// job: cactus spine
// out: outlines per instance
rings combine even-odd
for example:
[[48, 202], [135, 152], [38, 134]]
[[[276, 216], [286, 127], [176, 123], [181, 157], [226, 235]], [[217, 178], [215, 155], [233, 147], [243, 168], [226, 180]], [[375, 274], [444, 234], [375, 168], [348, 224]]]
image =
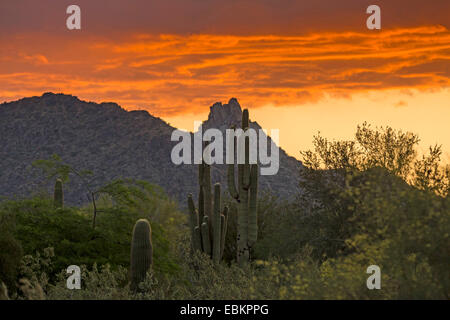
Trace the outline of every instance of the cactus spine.
[[147, 272], [151, 269], [153, 261], [153, 250], [151, 238], [151, 227], [149, 223], [146, 219], [139, 219], [134, 226], [131, 247], [130, 277], [131, 283], [130, 287], [132, 291], [138, 291], [138, 285], [145, 280]]
[[54, 207], [57, 208], [63, 208], [64, 206], [64, 201], [63, 186], [62, 181], [61, 179], [57, 179], [55, 183], [54, 192]]
[[[228, 164], [228, 188], [231, 196], [237, 201], [238, 205], [237, 250], [237, 262], [241, 265], [246, 264], [250, 259], [250, 249], [255, 243], [257, 239], [257, 206], [258, 172], [258, 164], [250, 164], [249, 136], [244, 136], [245, 159], [244, 163], [238, 163], [238, 184], [236, 187], [235, 178], [235, 168], [234, 164]], [[249, 116], [248, 109], [244, 109], [242, 116], [242, 131], [247, 131], [249, 127]], [[235, 142], [234, 139], [227, 142], [233, 145], [227, 150], [235, 150], [234, 146]]]
[[193, 251], [198, 250], [210, 255], [215, 263], [219, 263], [223, 255], [225, 245], [224, 244], [226, 238], [227, 222], [227, 214], [228, 208], [226, 207], [221, 215], [221, 188], [219, 183], [215, 184], [214, 189], [214, 200], [213, 202], [212, 195], [210, 166], [203, 162], [199, 167], [199, 188], [198, 211], [195, 206], [192, 195], [188, 195], [188, 205], [190, 217], [191, 243]]

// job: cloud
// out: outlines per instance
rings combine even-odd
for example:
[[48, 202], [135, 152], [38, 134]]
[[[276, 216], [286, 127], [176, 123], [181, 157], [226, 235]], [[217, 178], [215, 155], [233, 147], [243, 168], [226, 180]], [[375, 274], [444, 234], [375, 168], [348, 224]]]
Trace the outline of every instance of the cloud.
[[35, 65], [40, 65], [44, 64], [45, 65], [49, 64], [49, 62], [47, 58], [43, 55], [39, 54], [31, 55], [29, 55], [24, 54], [20, 56], [26, 61], [24, 62], [29, 62]]
[[[380, 5], [382, 12], [382, 27], [388, 29], [421, 25], [440, 24], [450, 27], [450, 2], [446, 0], [433, 0], [432, 4], [421, 0], [347, 0], [343, 1], [329, 0], [302, 1], [296, 0], [128, 0], [77, 0], [76, 4], [80, 6], [82, 15], [82, 34], [100, 34], [111, 38], [130, 33], [173, 34], [225, 34], [244, 35], [267, 34], [294, 34], [321, 31], [365, 30], [366, 8], [372, 4]], [[0, 1], [0, 35], [37, 31], [72, 36], [65, 27], [66, 9], [72, 2], [68, 0], [15, 0], [13, 1]]]
[[353, 94], [372, 90], [415, 89], [423, 90], [446, 87], [450, 85], [450, 32], [445, 26], [422, 26], [411, 28], [400, 28], [371, 33], [363, 32], [317, 32], [301, 35], [285, 35], [155, 34], [135, 33], [119, 39], [107, 39], [97, 36], [71, 38], [46, 34], [24, 34], [19, 37], [13, 36], [6, 40], [0, 49], [0, 64], [2, 87], [0, 91], [0, 99], [9, 100], [50, 91], [70, 93], [85, 99], [97, 101], [115, 101], [127, 108], [138, 108], [147, 109], [157, 116], [177, 115], [186, 112], [199, 112], [216, 101], [225, 101], [234, 95], [247, 107], [260, 107], [268, 104], [279, 105], [296, 105], [318, 102], [326, 95], [349, 98]]
[[408, 105], [407, 102], [406, 102], [402, 100], [400, 101], [395, 104], [395, 107], [404, 107]]

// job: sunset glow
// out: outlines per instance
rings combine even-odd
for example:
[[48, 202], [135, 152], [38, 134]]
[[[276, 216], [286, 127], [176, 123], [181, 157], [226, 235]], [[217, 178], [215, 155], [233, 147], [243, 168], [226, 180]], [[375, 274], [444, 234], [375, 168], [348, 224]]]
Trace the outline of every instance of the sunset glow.
[[450, 150], [450, 130], [446, 124], [449, 117], [450, 53], [450, 30], [438, 21], [414, 26], [397, 26], [373, 32], [361, 29], [338, 31], [320, 29], [303, 32], [252, 32], [248, 34], [232, 31], [186, 33], [169, 33], [140, 30], [125, 30], [114, 34], [89, 32], [76, 34], [22, 29], [9, 33], [2, 31], [0, 54], [0, 102], [9, 101], [50, 91], [75, 95], [84, 100], [116, 102], [126, 109], [144, 109], [176, 126], [192, 130], [193, 121], [206, 119], [210, 106], [217, 101], [226, 102], [232, 97], [236, 97], [243, 107], [251, 108], [254, 119], [269, 128], [279, 127], [281, 144], [291, 155], [298, 157], [298, 150], [308, 147], [313, 135], [319, 130], [331, 137], [349, 138], [358, 123], [366, 122], [415, 131], [423, 138], [424, 148], [428, 143], [441, 142], [446, 151]]

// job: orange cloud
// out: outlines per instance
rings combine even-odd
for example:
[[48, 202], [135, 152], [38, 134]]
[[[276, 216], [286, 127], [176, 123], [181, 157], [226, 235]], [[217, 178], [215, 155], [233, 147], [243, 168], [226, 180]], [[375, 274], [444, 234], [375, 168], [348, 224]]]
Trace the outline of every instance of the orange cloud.
[[350, 98], [353, 93], [375, 90], [400, 89], [430, 89], [448, 87], [450, 83], [450, 31], [444, 26], [424, 26], [413, 28], [404, 28], [374, 32], [323, 32], [294, 36], [272, 35], [249, 36], [200, 34], [188, 35], [175, 35], [135, 34], [121, 40], [109, 40], [92, 36], [81, 38], [61, 37], [42, 34], [26, 34], [5, 39], [0, 50], [0, 100], [13, 100], [23, 96], [38, 95], [46, 91], [70, 93], [84, 99], [98, 101], [116, 101], [126, 108], [137, 108], [146, 109], [159, 116], [175, 115], [187, 112], [198, 112], [216, 101], [225, 101], [232, 96], [238, 97], [245, 107], [260, 107], [269, 103], [273, 105], [295, 105], [319, 101], [326, 95]]

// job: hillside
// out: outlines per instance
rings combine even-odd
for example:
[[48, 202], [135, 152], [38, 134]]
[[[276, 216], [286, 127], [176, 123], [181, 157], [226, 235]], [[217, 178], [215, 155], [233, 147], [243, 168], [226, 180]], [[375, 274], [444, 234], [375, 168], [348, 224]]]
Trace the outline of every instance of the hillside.
[[[159, 118], [153, 116], [145, 111], [127, 111], [114, 103], [97, 103], [81, 101], [75, 96], [60, 94], [46, 93], [39, 97], [32, 97], [6, 103], [0, 104], [0, 197], [26, 196], [44, 189], [50, 190], [48, 185], [43, 185], [43, 176], [32, 165], [33, 160], [49, 158], [53, 154], [59, 154], [64, 161], [77, 168], [91, 170], [95, 175], [95, 183], [100, 184], [116, 178], [129, 178], [142, 179], [162, 186], [170, 196], [182, 201], [183, 206], [187, 193], [197, 193], [197, 170], [195, 165], [174, 165], [170, 158], [172, 148], [176, 143], [169, 140], [174, 128]], [[280, 149], [280, 169], [277, 175], [260, 177], [261, 190], [269, 190], [283, 197], [293, 196], [297, 187], [298, 168], [302, 165]], [[236, 99], [231, 99], [229, 104], [216, 103], [212, 106], [208, 119], [203, 126], [207, 128], [214, 127], [224, 130], [232, 124], [238, 124], [241, 116], [241, 108]], [[70, 204], [80, 204], [86, 202], [86, 195], [79, 181], [73, 177], [67, 188], [66, 199]], [[225, 182], [225, 165], [218, 165], [213, 168], [213, 182]], [[254, 121], [251, 126], [260, 126]]]

